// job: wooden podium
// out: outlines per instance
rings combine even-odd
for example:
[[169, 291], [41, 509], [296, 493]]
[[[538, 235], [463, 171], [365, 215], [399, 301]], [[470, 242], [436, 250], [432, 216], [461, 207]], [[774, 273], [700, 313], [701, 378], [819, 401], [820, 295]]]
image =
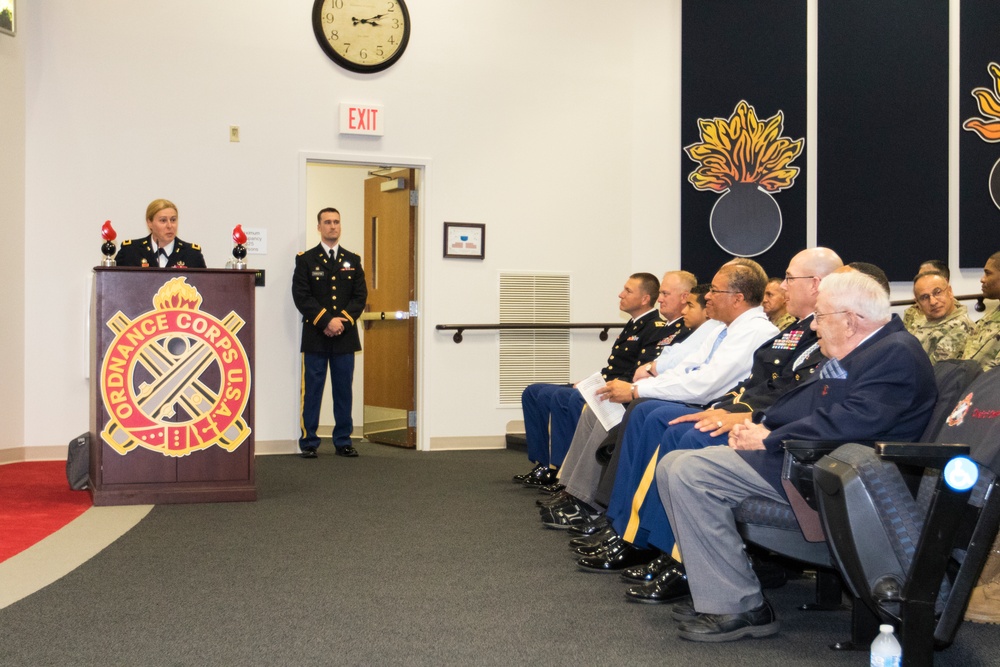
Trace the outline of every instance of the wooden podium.
[[95, 506], [114, 505], [238, 501], [256, 501], [254, 458], [254, 270], [96, 267], [91, 312], [91, 364], [90, 489]]

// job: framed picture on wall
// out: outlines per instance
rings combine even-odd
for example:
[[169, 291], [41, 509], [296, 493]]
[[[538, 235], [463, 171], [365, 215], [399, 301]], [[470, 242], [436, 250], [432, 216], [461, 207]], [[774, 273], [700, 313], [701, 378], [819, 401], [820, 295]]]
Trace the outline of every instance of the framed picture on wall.
[[485, 259], [485, 224], [469, 223], [444, 222], [444, 258], [460, 258]]
[[15, 0], [0, 0], [0, 33], [7, 34], [13, 36], [16, 31], [15, 8]]

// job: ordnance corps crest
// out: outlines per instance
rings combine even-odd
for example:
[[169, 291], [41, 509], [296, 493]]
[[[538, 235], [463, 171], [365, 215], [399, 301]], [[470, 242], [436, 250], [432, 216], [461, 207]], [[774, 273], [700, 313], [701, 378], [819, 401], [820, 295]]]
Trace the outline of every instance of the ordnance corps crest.
[[139, 446], [177, 458], [216, 445], [233, 452], [252, 432], [242, 416], [249, 397], [251, 378], [247, 355], [236, 335], [246, 323], [233, 311], [221, 320], [200, 309], [202, 298], [195, 287], [186, 283], [186, 277], [178, 277], [165, 282], [153, 299], [154, 309], [130, 321], [120, 310], [105, 323], [117, 335], [109, 346], [102, 364], [100, 382], [104, 403], [111, 419], [100, 436], [122, 456]]

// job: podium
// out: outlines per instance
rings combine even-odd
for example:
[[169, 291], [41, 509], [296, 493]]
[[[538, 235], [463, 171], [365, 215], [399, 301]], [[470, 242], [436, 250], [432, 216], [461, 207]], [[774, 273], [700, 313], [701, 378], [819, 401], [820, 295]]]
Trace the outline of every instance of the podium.
[[95, 506], [116, 505], [240, 501], [256, 501], [254, 458], [254, 270], [95, 267], [91, 315], [91, 349], [90, 490]]

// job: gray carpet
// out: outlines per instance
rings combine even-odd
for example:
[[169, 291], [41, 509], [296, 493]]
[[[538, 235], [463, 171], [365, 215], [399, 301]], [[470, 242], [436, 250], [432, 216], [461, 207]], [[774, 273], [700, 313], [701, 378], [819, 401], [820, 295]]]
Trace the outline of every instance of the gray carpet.
[[[770, 593], [784, 627], [776, 637], [717, 645], [691, 644], [677, 638], [667, 608], [625, 603], [618, 576], [581, 573], [575, 567], [563, 532], [541, 528], [534, 505], [537, 494], [510, 483], [511, 475], [529, 469], [524, 454], [509, 451], [422, 453], [363, 443], [358, 460], [333, 457], [328, 449], [312, 462], [287, 455], [257, 460], [259, 499], [256, 503], [158, 506], [134, 529], [66, 578], [0, 612], [0, 665], [616, 665], [866, 665], [867, 654], [835, 654], [825, 646], [850, 634], [848, 612], [797, 612], [795, 606], [811, 598], [811, 583], [802, 579]], [[953, 647], [937, 655], [937, 665], [995, 665], [1000, 648], [1000, 626], [964, 624]]]

